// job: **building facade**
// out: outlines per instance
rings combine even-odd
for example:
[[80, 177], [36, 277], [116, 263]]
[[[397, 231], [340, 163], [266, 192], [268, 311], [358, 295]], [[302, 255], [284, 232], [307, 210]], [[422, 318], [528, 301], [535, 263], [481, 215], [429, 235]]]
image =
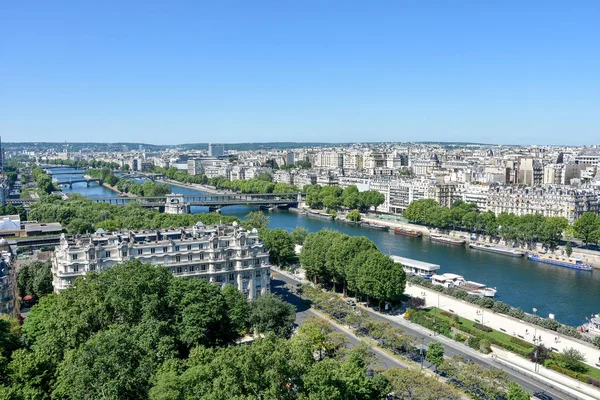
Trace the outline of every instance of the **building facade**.
[[583, 190], [562, 186], [545, 186], [547, 187], [529, 188], [500, 187], [489, 189], [486, 209], [492, 211], [497, 215], [503, 212], [512, 213], [518, 216], [530, 214], [540, 214], [546, 217], [565, 217], [571, 224], [585, 212], [598, 212], [598, 194], [590, 190]]
[[220, 285], [233, 284], [249, 299], [254, 299], [258, 296], [270, 291], [269, 253], [259, 239], [257, 230], [247, 231], [234, 221], [233, 225], [223, 225], [207, 227], [200, 223], [191, 228], [184, 228], [165, 230], [134, 231], [107, 233], [99, 232], [72, 240], [62, 237], [60, 246], [56, 248], [52, 258], [53, 285], [56, 292], [69, 287], [76, 278], [84, 276], [91, 271], [102, 271], [116, 264], [129, 260], [138, 260], [142, 262], [165, 266], [177, 277], [200, 278]]

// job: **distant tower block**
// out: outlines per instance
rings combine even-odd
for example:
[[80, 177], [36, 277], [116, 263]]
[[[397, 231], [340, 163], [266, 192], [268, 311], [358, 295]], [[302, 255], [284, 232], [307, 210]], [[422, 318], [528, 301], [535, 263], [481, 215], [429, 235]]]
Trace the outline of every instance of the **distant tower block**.
[[224, 154], [224, 145], [222, 144], [216, 144], [212, 143], [208, 145], [208, 150], [209, 156], [214, 157], [222, 157]]

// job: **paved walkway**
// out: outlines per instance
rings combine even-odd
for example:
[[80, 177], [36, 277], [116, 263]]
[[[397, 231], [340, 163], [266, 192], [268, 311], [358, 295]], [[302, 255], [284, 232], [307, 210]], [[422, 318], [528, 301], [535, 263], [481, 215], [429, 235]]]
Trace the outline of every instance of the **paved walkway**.
[[592, 345], [572, 338], [563, 336], [555, 332], [516, 319], [502, 314], [495, 313], [490, 310], [465, 302], [440, 293], [434, 290], [413, 284], [408, 282], [405, 293], [413, 297], [424, 297], [427, 305], [455, 313], [466, 319], [477, 321], [496, 330], [501, 331], [532, 343], [535, 335], [537, 344], [541, 342], [544, 346], [560, 351], [566, 348], [575, 348], [586, 355], [586, 363], [597, 367], [600, 362], [600, 350]]

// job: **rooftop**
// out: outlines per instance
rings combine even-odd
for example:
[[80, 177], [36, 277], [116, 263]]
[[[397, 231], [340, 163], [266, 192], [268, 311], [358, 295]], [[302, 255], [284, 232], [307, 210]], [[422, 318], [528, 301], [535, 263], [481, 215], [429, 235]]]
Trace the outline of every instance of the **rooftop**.
[[389, 256], [393, 259], [393, 261], [401, 264], [405, 266], [416, 268], [423, 270], [432, 271], [436, 271], [440, 269], [440, 265], [425, 262], [408, 258], [393, 255]]

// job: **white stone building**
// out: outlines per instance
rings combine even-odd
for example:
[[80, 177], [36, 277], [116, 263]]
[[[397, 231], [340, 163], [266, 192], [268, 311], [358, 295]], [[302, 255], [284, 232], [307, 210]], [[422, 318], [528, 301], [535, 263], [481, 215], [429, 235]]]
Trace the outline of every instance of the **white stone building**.
[[251, 300], [270, 291], [269, 253], [260, 241], [256, 230], [248, 231], [234, 223], [233, 225], [223, 225], [207, 227], [198, 222], [195, 227], [164, 230], [130, 231], [106, 233], [100, 232], [70, 240], [63, 237], [52, 258], [53, 285], [56, 292], [69, 287], [76, 278], [84, 276], [91, 271], [102, 271], [116, 264], [129, 260], [138, 260], [142, 262], [166, 266], [176, 277], [201, 278], [220, 285], [233, 284]]

